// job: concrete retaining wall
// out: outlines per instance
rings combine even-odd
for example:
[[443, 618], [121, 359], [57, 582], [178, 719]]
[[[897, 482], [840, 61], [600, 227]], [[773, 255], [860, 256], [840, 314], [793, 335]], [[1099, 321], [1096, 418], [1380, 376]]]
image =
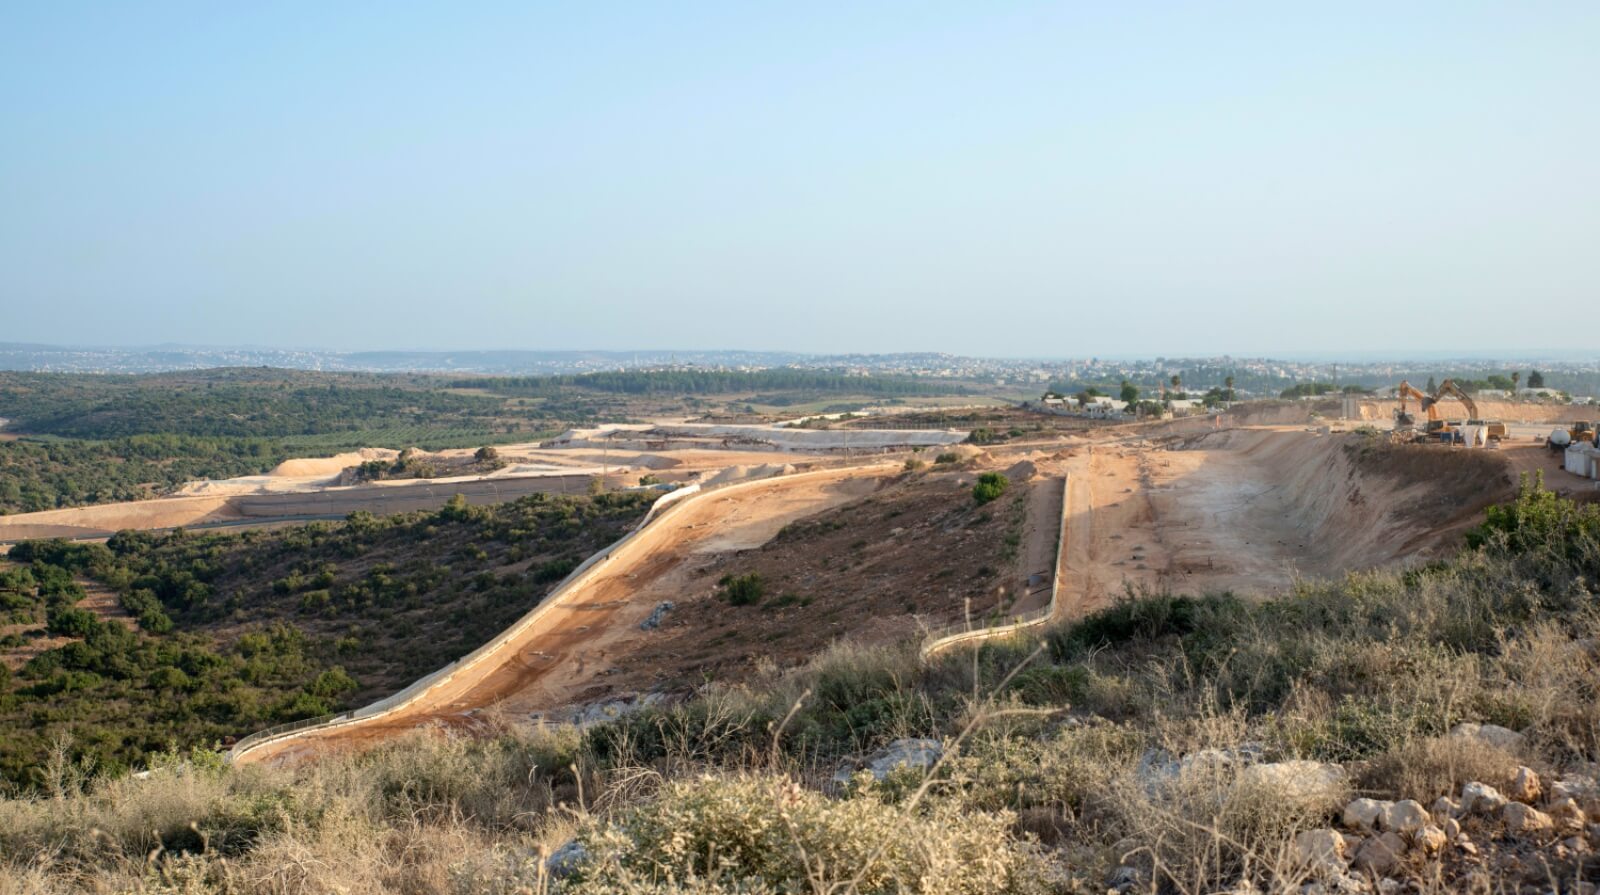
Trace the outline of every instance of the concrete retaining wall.
[[[474, 667], [518, 637], [546, 614], [565, 604], [582, 591], [613, 557], [637, 545], [647, 532], [653, 533], [656, 522], [704, 499], [722, 497], [734, 492], [755, 489], [804, 479], [838, 475], [839, 469], [827, 469], [703, 488], [684, 495], [688, 488], [668, 493], [657, 500], [642, 524], [606, 549], [589, 557], [535, 607], [499, 635], [464, 657], [428, 675], [395, 694], [356, 710], [338, 715], [292, 723], [253, 734], [239, 741], [229, 752], [227, 758], [231, 762], [238, 762], [254, 750], [314, 731], [320, 732], [361, 723], [391, 714], [418, 702], [431, 691], [447, 684], [460, 674]], [[888, 471], [894, 464], [875, 464], [859, 467], [863, 471], [877, 469]]]
[[1062, 508], [1052, 580], [1050, 601], [1045, 608], [1020, 616], [1005, 624], [931, 635], [925, 642], [920, 653], [922, 660], [926, 662], [935, 656], [958, 646], [977, 644], [990, 639], [1009, 636], [1028, 629], [1045, 625], [1055, 618], [1061, 586], [1070, 500], [1070, 473], [1062, 478]]

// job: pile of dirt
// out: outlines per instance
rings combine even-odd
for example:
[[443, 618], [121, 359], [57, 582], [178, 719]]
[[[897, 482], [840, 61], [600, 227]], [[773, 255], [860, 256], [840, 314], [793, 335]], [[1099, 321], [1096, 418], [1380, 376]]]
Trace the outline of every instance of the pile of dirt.
[[267, 475], [276, 477], [293, 478], [328, 477], [338, 476], [345, 469], [372, 460], [392, 461], [399, 456], [399, 451], [379, 448], [364, 448], [357, 451], [343, 453], [330, 457], [293, 459], [282, 462]]
[[[1510, 422], [1564, 422], [1576, 420], [1595, 420], [1600, 413], [1600, 407], [1491, 400], [1476, 401], [1480, 418]], [[1372, 399], [1358, 402], [1359, 419], [1386, 423], [1392, 421], [1400, 403], [1396, 400]], [[1467, 408], [1457, 400], [1447, 398], [1438, 405], [1439, 416], [1443, 419], [1468, 419]], [[1421, 413], [1414, 400], [1408, 403], [1408, 411], [1420, 418]]]
[[972, 462], [981, 464], [990, 461], [990, 455], [981, 448], [968, 444], [958, 444], [940, 450], [938, 454], [954, 454], [959, 462]]
[[1011, 483], [1024, 483], [1030, 481], [1037, 475], [1038, 471], [1034, 463], [1027, 460], [1016, 462], [1003, 473]]
[[737, 481], [791, 474], [795, 471], [795, 467], [789, 464], [763, 464], [752, 466], [732, 466], [723, 469], [704, 481], [705, 485], [719, 485]]

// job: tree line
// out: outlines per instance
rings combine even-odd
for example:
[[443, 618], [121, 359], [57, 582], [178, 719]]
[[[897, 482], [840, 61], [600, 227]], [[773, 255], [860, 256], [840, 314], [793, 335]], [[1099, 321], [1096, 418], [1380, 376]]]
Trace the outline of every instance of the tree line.
[[452, 387], [486, 389], [502, 394], [551, 394], [574, 388], [633, 395], [659, 394], [674, 395], [705, 394], [776, 390], [797, 390], [821, 393], [901, 396], [965, 394], [967, 389], [955, 385], [905, 377], [847, 375], [840, 372], [780, 369], [760, 371], [724, 371], [696, 370], [600, 372], [585, 374], [520, 377], [484, 377], [455, 380]]

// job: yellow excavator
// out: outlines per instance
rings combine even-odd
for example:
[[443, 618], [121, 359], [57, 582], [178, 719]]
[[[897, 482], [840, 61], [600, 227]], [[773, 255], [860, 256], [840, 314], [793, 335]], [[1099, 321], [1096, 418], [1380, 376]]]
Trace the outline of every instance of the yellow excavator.
[[[1434, 394], [1423, 399], [1422, 406], [1429, 416], [1425, 432], [1427, 436], [1454, 440], [1459, 437], [1462, 425], [1481, 425], [1487, 428], [1486, 438], [1491, 441], [1502, 441], [1509, 432], [1504, 422], [1496, 420], [1485, 420], [1480, 417], [1475, 401], [1450, 378], [1440, 383]], [[1439, 402], [1448, 397], [1459, 400], [1467, 410], [1468, 417], [1464, 424], [1439, 419], [1437, 406]]]
[[1409, 429], [1414, 426], [1416, 421], [1414, 416], [1408, 412], [1407, 405], [1408, 398], [1414, 398], [1418, 403], [1419, 407], [1424, 408], [1428, 407], [1430, 399], [1426, 394], [1412, 386], [1409, 382], [1403, 380], [1396, 388], [1400, 402], [1400, 406], [1395, 418], [1396, 418], [1396, 429]]

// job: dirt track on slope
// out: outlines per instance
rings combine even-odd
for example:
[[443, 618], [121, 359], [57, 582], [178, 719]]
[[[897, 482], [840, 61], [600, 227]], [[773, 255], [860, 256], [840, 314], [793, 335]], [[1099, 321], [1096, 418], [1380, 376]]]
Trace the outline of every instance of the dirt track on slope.
[[714, 492], [662, 517], [614, 555], [596, 575], [483, 660], [400, 711], [367, 722], [311, 732], [252, 750], [242, 759], [255, 762], [294, 762], [314, 755], [371, 745], [421, 726], [472, 727], [482, 722], [482, 713], [491, 707], [516, 715], [571, 702], [584, 687], [607, 671], [607, 655], [618, 638], [637, 627], [659, 601], [678, 595], [685, 560], [696, 552], [732, 549], [763, 542], [789, 522], [871, 494], [893, 470], [881, 467], [838, 470], [791, 480], [779, 479], [721, 496]]
[[[870, 474], [850, 469], [771, 483], [696, 502], [664, 517], [581, 588], [497, 651], [483, 669], [448, 682], [415, 706], [363, 725], [314, 732], [251, 752], [247, 760], [290, 762], [332, 751], [363, 747], [423, 726], [478, 729], [491, 717], [530, 718], [648, 692], [682, 692], [702, 659], [736, 674], [737, 658], [784, 646], [786, 662], [802, 640], [791, 629], [876, 640], [904, 638], [913, 613], [952, 611], [933, 584], [895, 558], [905, 550], [941, 550], [940, 538], [973, 523], [969, 483], [977, 471], [1030, 460], [1038, 474], [1016, 494], [992, 505], [995, 526], [1021, 513], [1017, 572], [1026, 581], [1056, 545], [1047, 520], [1061, 518], [1059, 476], [1069, 474], [1060, 617], [1074, 618], [1103, 606], [1129, 589], [1271, 595], [1300, 578], [1413, 562], [1453, 548], [1487, 502], [1508, 498], [1515, 469], [1542, 459], [1531, 445], [1486, 452], [1435, 446], [1374, 449], [1387, 441], [1355, 433], [1323, 433], [1294, 425], [1213, 429], [1215, 422], [1201, 419], [1103, 435], [973, 452], [975, 465], [922, 479], [946, 489], [919, 492], [950, 520], [924, 531], [897, 517], [877, 491], [898, 470], [882, 467]], [[846, 525], [832, 509], [870, 525], [842, 530], [823, 552], [856, 577], [856, 602], [830, 602], [831, 587], [788, 546], [775, 552], [768, 542], [789, 522], [814, 516], [830, 525]], [[706, 595], [726, 559], [731, 571], [756, 567], [775, 580], [796, 569], [782, 586], [819, 599], [787, 600], [758, 622], [728, 618], [728, 607]], [[659, 602], [679, 602], [670, 633], [642, 638], [638, 626]], [[987, 557], [962, 556], [963, 569], [983, 566]], [[1031, 609], [1031, 596], [1002, 609]]]

